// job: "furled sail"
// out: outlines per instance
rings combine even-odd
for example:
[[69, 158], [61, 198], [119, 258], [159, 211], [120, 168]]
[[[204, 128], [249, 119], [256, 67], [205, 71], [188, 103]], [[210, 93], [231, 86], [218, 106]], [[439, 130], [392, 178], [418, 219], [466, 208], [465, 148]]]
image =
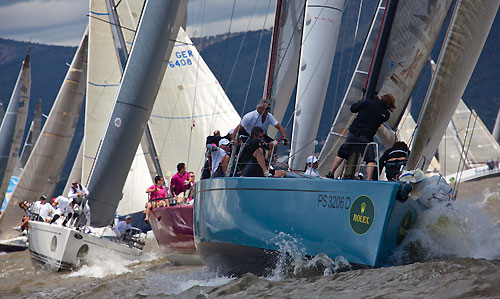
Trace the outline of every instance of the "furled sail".
[[29, 103], [31, 84], [30, 55], [28, 51], [24, 60], [5, 115], [0, 128], [0, 206], [1, 206], [5, 196], [15, 166], [18, 162], [20, 149], [24, 133]]
[[324, 176], [330, 169], [339, 147], [343, 144], [347, 136], [348, 128], [354, 117], [350, 110], [350, 106], [360, 100], [363, 95], [363, 90], [366, 86], [369, 71], [371, 62], [371, 58], [376, 45], [376, 37], [381, 25], [385, 9], [383, 5], [384, 0], [379, 0], [377, 7], [375, 12], [355, 69], [347, 90], [342, 102], [341, 107], [334, 121], [329, 134], [321, 151], [319, 158], [319, 171]]
[[[271, 45], [267, 74], [264, 91], [264, 98], [271, 102], [271, 111], [274, 116], [281, 124], [297, 81], [300, 47], [302, 41], [303, 21], [306, 1], [302, 0], [295, 0], [287, 1], [279, 0], [277, 4], [273, 34]], [[277, 131], [274, 127], [270, 126], [268, 134], [270, 136], [276, 135]]]
[[8, 211], [0, 220], [0, 240], [15, 236], [17, 233], [10, 228], [18, 223], [24, 212], [18, 207], [18, 203], [23, 200], [35, 200], [42, 195], [51, 196], [55, 188], [66, 159], [76, 127], [83, 101], [85, 91], [87, 48], [87, 31], [80, 43], [67, 74], [36, 144], [33, 149], [7, 207]]
[[187, 1], [150, 0], [146, 3], [125, 70], [122, 81], [108, 125], [93, 168], [88, 186], [90, 193], [87, 197], [91, 208], [91, 223], [95, 226], [104, 226], [110, 224], [114, 217], [126, 179], [150, 114], [167, 67], [169, 58], [179, 29], [180, 20], [179, 16], [183, 16], [187, 5]]
[[469, 80], [483, 47], [499, 6], [500, 0], [477, 1], [469, 0], [459, 0], [456, 4], [452, 19], [438, 62], [436, 71], [431, 80], [423, 108], [419, 117], [417, 131], [408, 163], [408, 169], [420, 168], [425, 171], [435, 153]]
[[34, 118], [33, 119], [21, 153], [20, 156], [20, 168], [24, 168], [25, 165], [39, 136], [41, 132], [42, 124], [42, 118], [41, 99], [40, 99], [35, 110]]
[[168, 68], [164, 78], [150, 118], [151, 132], [157, 149], [160, 162], [164, 171], [164, 175], [168, 177], [176, 173], [176, 165], [180, 162], [186, 163], [188, 169], [200, 175], [204, 162], [206, 137], [210, 135], [217, 129], [224, 135], [231, 129], [236, 127], [240, 120], [239, 116], [217, 80], [204, 61], [183, 29], [181, 28], [176, 39], [176, 43], [168, 64]]
[[316, 137], [331, 72], [337, 42], [344, 4], [344, 0], [308, 0], [307, 4], [302, 41], [302, 45], [295, 106], [292, 138], [289, 164], [292, 169], [302, 168], [305, 164], [306, 158], [315, 153], [315, 146], [314, 141]]

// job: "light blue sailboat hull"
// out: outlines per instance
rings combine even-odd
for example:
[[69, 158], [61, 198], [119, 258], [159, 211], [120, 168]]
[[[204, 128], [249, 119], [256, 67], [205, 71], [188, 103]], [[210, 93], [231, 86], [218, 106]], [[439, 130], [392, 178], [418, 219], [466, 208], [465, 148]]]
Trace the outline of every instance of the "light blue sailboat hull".
[[200, 181], [197, 185], [194, 216], [195, 241], [198, 252], [208, 266], [227, 273], [266, 272], [263, 268], [272, 267], [278, 246], [279, 234], [292, 237], [298, 241], [306, 256], [314, 256], [322, 252], [333, 259], [341, 255], [352, 264], [370, 267], [381, 267], [404, 237], [406, 231], [415, 220], [421, 207], [410, 199], [404, 201], [398, 200], [400, 184], [393, 182], [346, 180], [329, 180], [294, 178], [214, 178]]

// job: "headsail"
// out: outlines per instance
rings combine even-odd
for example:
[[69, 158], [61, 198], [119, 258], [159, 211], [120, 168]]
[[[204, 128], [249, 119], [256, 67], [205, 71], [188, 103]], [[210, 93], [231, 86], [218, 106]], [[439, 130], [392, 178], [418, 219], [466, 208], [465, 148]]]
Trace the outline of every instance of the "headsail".
[[437, 69], [432, 78], [422, 111], [419, 118], [415, 139], [408, 163], [408, 169], [422, 168], [422, 170], [426, 170], [440, 143], [450, 119], [451, 119], [473, 71], [483, 47], [499, 6], [500, 0], [477, 1], [467, 0], [458, 0], [456, 5], [450, 26], [437, 65]]
[[18, 161], [19, 157], [19, 153], [24, 133], [28, 108], [31, 84], [30, 55], [28, 51], [24, 60], [5, 115], [0, 128], [0, 206], [2, 205], [14, 168]]
[[315, 153], [315, 146], [313, 142], [316, 137], [331, 72], [344, 5], [344, 0], [308, 0], [307, 5], [304, 26], [304, 33], [302, 37], [302, 45], [295, 106], [292, 138], [289, 164], [292, 169], [302, 168], [305, 164], [306, 158]]
[[179, 16], [183, 16], [187, 5], [187, 1], [150, 0], [146, 3], [123, 77], [122, 81], [108, 125], [91, 176], [88, 186], [90, 193], [88, 197], [92, 215], [92, 224], [96, 226], [104, 226], [111, 223], [120, 200], [123, 187], [150, 114], [163, 78], [179, 27]]
[[34, 147], [6, 209], [10, 210], [0, 220], [0, 240], [15, 236], [16, 232], [10, 227], [16, 225], [24, 212], [18, 207], [18, 203], [23, 200], [35, 200], [42, 195], [51, 196], [55, 188], [67, 156], [79, 116], [83, 101], [85, 90], [87, 47], [87, 31], [81, 41], [59, 92], [37, 142]]
[[151, 132], [157, 148], [160, 162], [167, 178], [176, 172], [176, 165], [180, 162], [186, 163], [188, 169], [200, 174], [204, 161], [206, 148], [202, 146], [205, 142], [207, 136], [217, 129], [224, 135], [239, 124], [240, 118], [215, 77], [204, 61], [183, 29], [181, 28], [177, 36], [175, 46], [169, 61], [169, 66], [164, 78], [150, 118]]
[[22, 151], [20, 155], [20, 168], [24, 168], [25, 165], [41, 132], [42, 124], [42, 116], [41, 103], [41, 99], [40, 99], [35, 110], [35, 114], [33, 119], [24, 144]]
[[[264, 91], [264, 98], [271, 102], [271, 111], [274, 116], [281, 124], [297, 81], [300, 47], [302, 40], [303, 23], [306, 1], [302, 0], [294, 0], [288, 1], [278, 0], [276, 6], [276, 12], [267, 73]], [[275, 128], [271, 126], [268, 133], [269, 136], [273, 136], [278, 132]]]

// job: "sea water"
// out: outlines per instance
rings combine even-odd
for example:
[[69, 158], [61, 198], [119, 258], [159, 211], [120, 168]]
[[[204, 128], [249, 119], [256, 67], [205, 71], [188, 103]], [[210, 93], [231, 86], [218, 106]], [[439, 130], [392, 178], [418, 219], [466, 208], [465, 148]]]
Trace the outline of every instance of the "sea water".
[[380, 296], [386, 298], [418, 297], [425, 298], [472, 298], [479, 297], [500, 298], [500, 292], [497, 286], [500, 279], [500, 222], [498, 217], [490, 217], [485, 211], [499, 208], [500, 199], [492, 200], [490, 195], [486, 201], [461, 200], [451, 205], [438, 205], [422, 214], [417, 223], [391, 258], [391, 266], [374, 269], [353, 270], [347, 260], [341, 256], [331, 258], [322, 254], [308, 260], [302, 258], [304, 250], [299, 238], [282, 233], [272, 240], [280, 249], [280, 260], [268, 276], [260, 277], [250, 274], [239, 277], [225, 276], [202, 267], [173, 266], [160, 252], [154, 239], [149, 239], [143, 256], [133, 261], [126, 261], [112, 254], [99, 256], [74, 272], [53, 272], [36, 269], [32, 266], [28, 251], [0, 255], [0, 298], [162, 298], [166, 297], [181, 298], [212, 298], [216, 297], [243, 298], [265, 297], [272, 298], [367, 298]]

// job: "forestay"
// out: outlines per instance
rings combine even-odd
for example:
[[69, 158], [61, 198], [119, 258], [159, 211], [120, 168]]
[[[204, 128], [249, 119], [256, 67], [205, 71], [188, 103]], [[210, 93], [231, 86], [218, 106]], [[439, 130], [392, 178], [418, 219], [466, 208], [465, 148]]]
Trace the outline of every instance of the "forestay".
[[18, 206], [19, 201], [27, 200], [32, 201], [43, 195], [50, 197], [54, 191], [66, 159], [73, 137], [83, 102], [86, 83], [87, 32], [85, 32], [61, 87], [40, 135], [27, 162], [17, 185], [7, 206], [6, 211], [0, 221], [0, 239], [9, 238], [19, 234], [10, 227], [18, 224], [24, 213]]
[[19, 74], [5, 115], [0, 128], [0, 206], [2, 205], [14, 168], [18, 161], [19, 157], [19, 153], [24, 133], [28, 109], [31, 83], [30, 56], [28, 51], [24, 60]]
[[423, 108], [420, 115], [414, 143], [408, 163], [408, 169], [420, 168], [425, 171], [435, 153], [469, 80], [484, 45], [499, 6], [500, 0], [477, 1], [469, 0], [461, 0], [456, 3], [455, 9], [438, 62], [436, 71], [431, 80]]

